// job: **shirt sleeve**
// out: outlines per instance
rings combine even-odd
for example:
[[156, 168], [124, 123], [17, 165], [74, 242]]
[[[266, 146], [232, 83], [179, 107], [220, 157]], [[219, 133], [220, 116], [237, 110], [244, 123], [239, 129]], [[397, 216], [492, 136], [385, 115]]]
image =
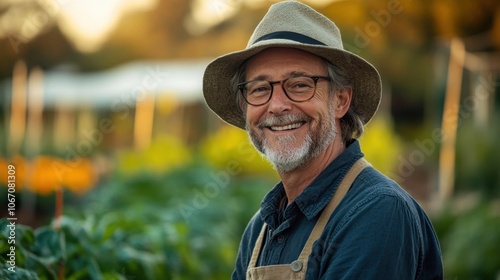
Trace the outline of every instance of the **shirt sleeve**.
[[416, 279], [421, 265], [422, 234], [419, 219], [409, 205], [406, 199], [390, 192], [379, 191], [370, 194], [351, 207], [338, 225], [330, 229], [329, 238], [323, 239], [324, 246], [318, 246], [320, 251], [315, 252], [321, 256], [317, 258], [320, 265], [319, 274], [319, 279]]

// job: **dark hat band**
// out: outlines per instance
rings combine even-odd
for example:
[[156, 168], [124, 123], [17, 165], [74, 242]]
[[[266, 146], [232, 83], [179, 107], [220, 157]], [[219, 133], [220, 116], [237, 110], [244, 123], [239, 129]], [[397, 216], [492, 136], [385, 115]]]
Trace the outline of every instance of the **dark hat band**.
[[305, 44], [316, 45], [322, 45], [326, 46], [327, 45], [317, 40], [305, 35], [299, 33], [287, 31], [276, 31], [278, 32], [273, 32], [265, 35], [257, 39], [254, 43], [254, 44], [258, 42], [267, 40], [276, 39], [285, 39], [294, 41]]

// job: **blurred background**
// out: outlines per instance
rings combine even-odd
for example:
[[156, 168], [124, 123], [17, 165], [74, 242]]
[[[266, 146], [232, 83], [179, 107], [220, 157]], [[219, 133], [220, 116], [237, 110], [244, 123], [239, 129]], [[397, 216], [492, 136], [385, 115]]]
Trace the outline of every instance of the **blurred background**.
[[[0, 275], [12, 279], [199, 279], [228, 279], [232, 271], [240, 237], [247, 222], [258, 208], [262, 197], [279, 179], [270, 165], [254, 151], [245, 133], [220, 121], [208, 108], [202, 98], [202, 75], [207, 64], [217, 56], [244, 48], [254, 28], [274, 1], [258, 0], [115, 0], [111, 1], [33, 0], [5, 0], [0, 2], [0, 173], [1, 217], [8, 217], [8, 168], [15, 167], [16, 274], [7, 274], [7, 219], [0, 219], [0, 263], [5, 265]], [[310, 0], [304, 1], [334, 21], [341, 31], [345, 48], [367, 59], [379, 70], [383, 80], [383, 101], [377, 115], [367, 126], [361, 144], [368, 160], [412, 194], [431, 216], [442, 246], [446, 279], [500, 279], [500, 180], [498, 140], [500, 136], [500, 2], [493, 0], [370, 0]]]

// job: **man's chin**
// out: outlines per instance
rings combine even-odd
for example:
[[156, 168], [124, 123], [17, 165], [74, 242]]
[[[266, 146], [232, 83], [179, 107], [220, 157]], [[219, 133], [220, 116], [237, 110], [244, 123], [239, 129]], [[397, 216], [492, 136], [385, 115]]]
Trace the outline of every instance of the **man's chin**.
[[272, 163], [276, 170], [280, 173], [288, 173], [298, 169], [300, 167], [304, 165], [305, 165], [305, 163], [303, 159], [299, 159], [301, 160], [293, 161], [290, 160], [288, 161], [272, 162]]
[[263, 153], [266, 157], [275, 167], [279, 172], [287, 172], [292, 171], [301, 166], [304, 165], [307, 160], [309, 149], [310, 148], [306, 145], [298, 148], [292, 148], [287, 146], [283, 146], [278, 149], [273, 149], [266, 147], [264, 148]]

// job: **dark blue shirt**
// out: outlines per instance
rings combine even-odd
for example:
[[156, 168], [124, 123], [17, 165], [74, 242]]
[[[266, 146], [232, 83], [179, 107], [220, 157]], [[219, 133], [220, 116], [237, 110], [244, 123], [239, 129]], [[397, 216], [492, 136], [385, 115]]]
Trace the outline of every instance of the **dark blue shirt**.
[[[430, 220], [414, 199], [393, 181], [369, 166], [357, 177], [349, 191], [333, 213], [320, 238], [313, 246], [312, 252], [309, 258], [306, 279], [395, 279], [399, 280], [414, 279], [443, 279], [443, 271], [440, 247]], [[247, 269], [255, 243], [264, 222], [268, 223], [268, 229], [258, 262], [258, 266], [265, 266], [277, 264], [289, 264], [297, 259], [321, 212], [331, 199], [341, 181], [352, 165], [363, 156], [358, 141], [354, 141], [348, 148], [331, 163], [284, 211], [280, 211], [280, 201], [286, 196], [282, 183], [277, 184], [263, 199], [261, 207], [248, 224], [241, 241], [232, 279], [245, 279]]]

